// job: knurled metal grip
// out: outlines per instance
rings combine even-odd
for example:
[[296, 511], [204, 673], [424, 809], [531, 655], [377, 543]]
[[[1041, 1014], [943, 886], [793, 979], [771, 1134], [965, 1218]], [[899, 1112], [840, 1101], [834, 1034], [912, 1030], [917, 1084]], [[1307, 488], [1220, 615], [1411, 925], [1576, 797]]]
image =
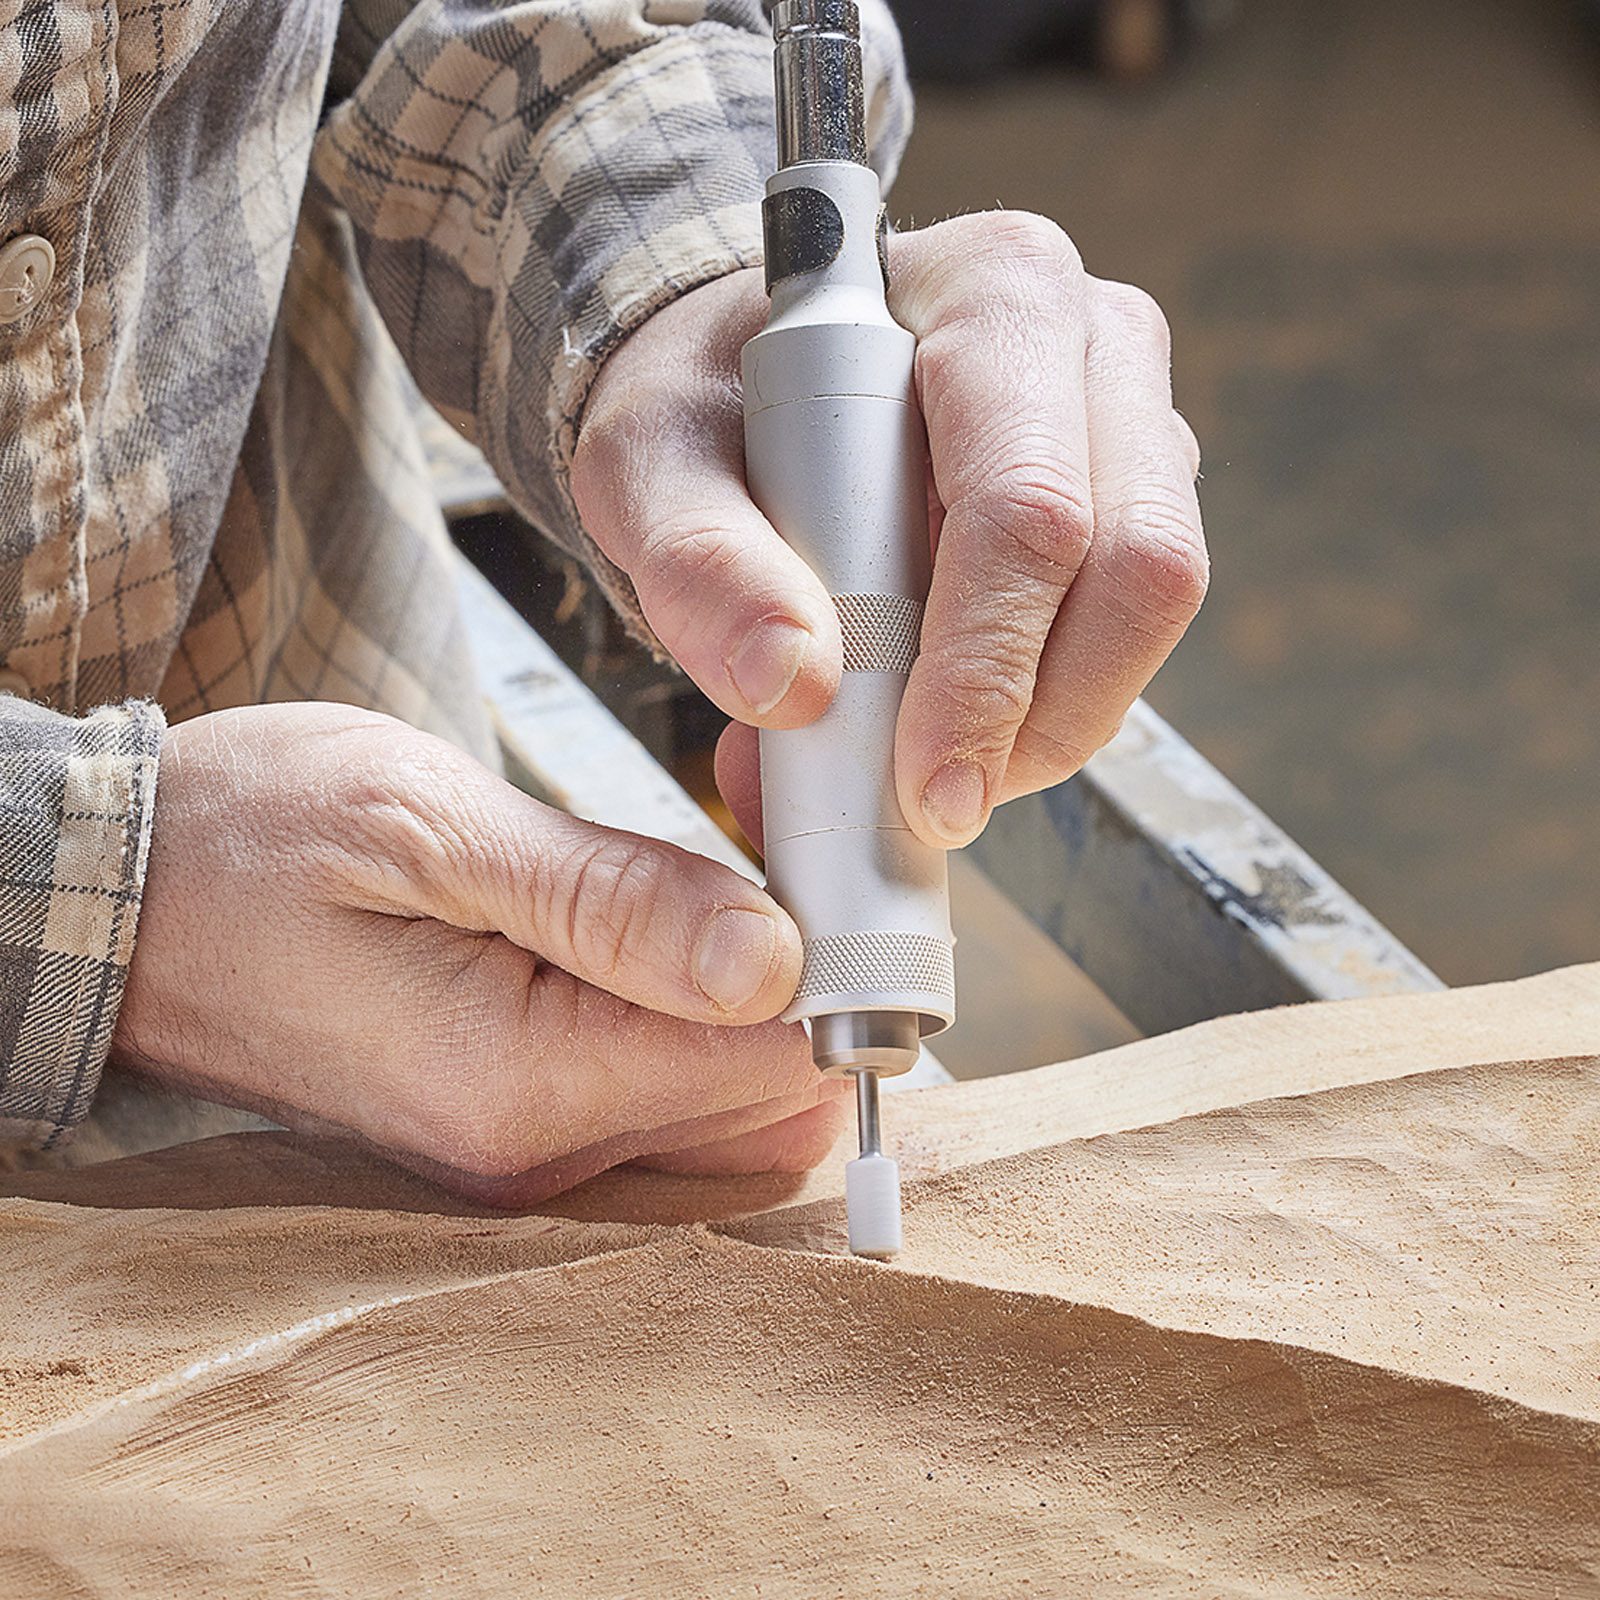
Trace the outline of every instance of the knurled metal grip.
[[796, 995], [797, 1005], [819, 995], [835, 994], [859, 987], [864, 976], [873, 988], [895, 988], [912, 993], [954, 993], [953, 953], [948, 942], [922, 934], [892, 933], [856, 933], [804, 942], [804, 964]]
[[902, 595], [868, 594], [842, 594], [832, 596], [840, 620], [844, 671], [883, 671], [908, 675], [919, 651], [923, 603]]
[[843, 676], [832, 708], [809, 728], [761, 732], [763, 816], [768, 884], [801, 928], [805, 966], [787, 1021], [862, 1010], [915, 1013], [923, 1036], [943, 1030], [954, 1018], [954, 980], [945, 855], [917, 840], [899, 807], [893, 773], [895, 731], [906, 682], [916, 657], [931, 566], [927, 513], [925, 436], [914, 393], [915, 340], [888, 314], [879, 245], [880, 199], [875, 173], [850, 161], [807, 161], [781, 170], [768, 184], [767, 219], [772, 308], [765, 330], [746, 345], [743, 358], [747, 479], [757, 504], [834, 597], [844, 643]]

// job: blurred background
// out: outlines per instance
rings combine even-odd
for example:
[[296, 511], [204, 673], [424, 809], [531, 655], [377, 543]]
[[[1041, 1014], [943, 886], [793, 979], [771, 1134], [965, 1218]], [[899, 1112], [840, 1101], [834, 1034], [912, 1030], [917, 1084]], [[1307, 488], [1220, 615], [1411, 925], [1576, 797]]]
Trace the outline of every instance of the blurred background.
[[890, 207], [902, 227], [997, 204], [1045, 212], [1069, 230], [1094, 274], [1137, 282], [1159, 298], [1173, 327], [1176, 398], [1205, 448], [1202, 500], [1215, 569], [1203, 615], [1149, 694], [1150, 702], [1449, 983], [1491, 980], [1600, 956], [1600, 59], [1593, 8], [1571, 0], [1255, 0], [1200, 5], [1174, 0], [901, 0], [897, 10], [918, 85], [917, 126]]

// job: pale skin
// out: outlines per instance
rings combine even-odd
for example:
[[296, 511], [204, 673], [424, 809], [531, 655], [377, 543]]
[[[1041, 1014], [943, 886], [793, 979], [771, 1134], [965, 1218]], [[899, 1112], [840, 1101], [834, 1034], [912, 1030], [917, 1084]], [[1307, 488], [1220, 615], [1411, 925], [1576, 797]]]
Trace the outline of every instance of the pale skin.
[[[113, 1058], [156, 1080], [271, 1114], [292, 1126], [342, 1130], [489, 1202], [525, 1205], [626, 1160], [704, 1173], [805, 1169], [831, 1148], [844, 1118], [844, 1089], [817, 1077], [802, 1031], [776, 1022], [800, 975], [799, 933], [761, 890], [715, 862], [564, 816], [524, 796], [447, 744], [375, 714], [329, 705], [283, 705], [212, 714], [171, 728], [165, 742], [145, 900]], [[923, 638], [897, 732], [896, 787], [912, 828], [941, 848], [969, 843], [998, 803], [1066, 779], [1109, 739], [1201, 605], [1209, 570], [1194, 487], [1199, 448], [1172, 406], [1166, 321], [1142, 291], [1089, 277], [1060, 229], [1027, 213], [960, 217], [892, 241], [891, 309], [918, 337], [917, 388], [928, 427], [935, 562]], [[767, 309], [759, 272], [739, 272], [688, 293], [633, 332], [599, 372], [572, 461], [574, 498], [593, 538], [633, 579], [648, 621], [694, 682], [734, 720], [718, 749], [718, 781], [741, 822], [760, 839], [756, 728], [802, 726], [826, 710], [841, 671], [837, 619], [822, 587], [759, 513], [744, 486], [737, 358]]]

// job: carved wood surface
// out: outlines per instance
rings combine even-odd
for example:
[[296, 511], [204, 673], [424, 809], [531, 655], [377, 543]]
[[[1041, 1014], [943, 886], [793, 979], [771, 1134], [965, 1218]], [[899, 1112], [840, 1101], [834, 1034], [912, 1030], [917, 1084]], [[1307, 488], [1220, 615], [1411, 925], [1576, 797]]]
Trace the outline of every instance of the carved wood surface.
[[80, 1171], [10, 1175], [1, 1205], [12, 1307], [1, 1328], [0, 1591], [35, 1594], [549, 1594], [1593, 1595], [1600, 1592], [1600, 965], [1484, 989], [1301, 1007], [1222, 1020], [1055, 1068], [919, 1092], [895, 1104], [907, 1176], [907, 1253], [890, 1268], [842, 1257], [838, 1163], [806, 1179], [706, 1183], [625, 1171], [568, 1196], [557, 1215], [484, 1217], [337, 1145], [247, 1133]]

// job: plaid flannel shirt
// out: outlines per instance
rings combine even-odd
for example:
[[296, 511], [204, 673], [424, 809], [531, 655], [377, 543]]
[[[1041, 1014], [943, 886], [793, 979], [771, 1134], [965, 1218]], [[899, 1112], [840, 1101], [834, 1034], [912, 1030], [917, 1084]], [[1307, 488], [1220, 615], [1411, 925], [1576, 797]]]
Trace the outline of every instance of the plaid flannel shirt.
[[[35, 302], [0, 328], [0, 1134], [52, 1144], [85, 1116], [107, 1054], [137, 925], [164, 722], [243, 703], [319, 698], [379, 708], [494, 757], [455, 608], [446, 539], [407, 402], [407, 379], [479, 446], [527, 516], [587, 564], [626, 618], [643, 628], [631, 587], [581, 530], [566, 473], [590, 381], [619, 339], [679, 293], [761, 258], [757, 202], [772, 155], [769, 25], [757, 0], [203, 0], [0, 0], [0, 243], [46, 240], [56, 263]], [[882, 0], [863, 5], [874, 147], [882, 170], [893, 164], [910, 120], [899, 46]]]

